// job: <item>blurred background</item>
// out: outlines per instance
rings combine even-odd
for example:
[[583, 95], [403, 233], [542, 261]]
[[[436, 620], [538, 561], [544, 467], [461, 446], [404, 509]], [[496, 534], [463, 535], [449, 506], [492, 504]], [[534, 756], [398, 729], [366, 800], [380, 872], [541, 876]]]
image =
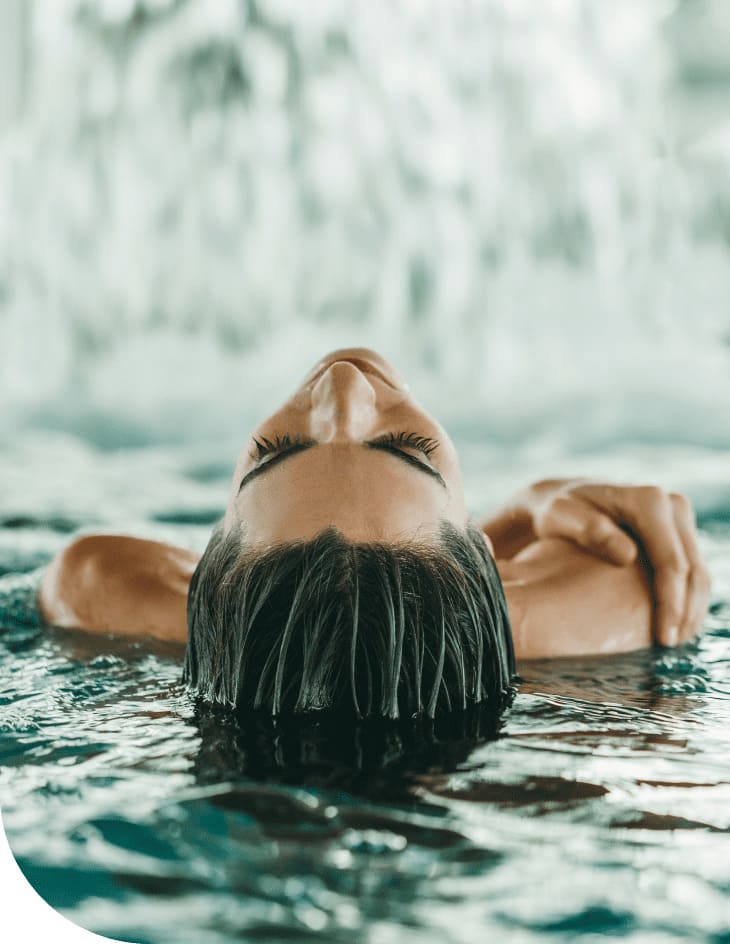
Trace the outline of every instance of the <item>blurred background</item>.
[[730, 20], [724, 0], [542, 0], [457, 0], [448, 4], [420, 0], [2, 0], [0, 23], [0, 519], [11, 530], [42, 520], [70, 530], [85, 524], [207, 526], [220, 511], [233, 460], [250, 425], [285, 396], [313, 362], [332, 346], [363, 344], [379, 349], [404, 371], [416, 393], [446, 422], [463, 451], [469, 501], [483, 509], [532, 476], [581, 473], [645, 479], [688, 490], [706, 517], [730, 506]]

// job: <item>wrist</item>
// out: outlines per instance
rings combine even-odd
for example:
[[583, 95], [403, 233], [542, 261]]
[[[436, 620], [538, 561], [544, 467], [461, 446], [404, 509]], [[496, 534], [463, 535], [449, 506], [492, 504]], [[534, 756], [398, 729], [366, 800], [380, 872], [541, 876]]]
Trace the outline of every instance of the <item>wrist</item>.
[[532, 516], [527, 506], [519, 501], [519, 496], [493, 515], [480, 521], [480, 527], [489, 538], [494, 546], [494, 556], [498, 559], [508, 559], [512, 557], [535, 539], [535, 534], [532, 521]]

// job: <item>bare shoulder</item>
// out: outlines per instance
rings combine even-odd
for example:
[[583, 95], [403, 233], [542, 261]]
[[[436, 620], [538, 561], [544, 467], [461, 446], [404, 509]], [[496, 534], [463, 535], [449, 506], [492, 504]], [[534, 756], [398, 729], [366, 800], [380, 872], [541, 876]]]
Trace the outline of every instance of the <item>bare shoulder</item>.
[[128, 635], [153, 635], [160, 638], [185, 640], [185, 607], [188, 586], [199, 556], [191, 551], [160, 542], [119, 535], [85, 535], [75, 539], [53, 559], [42, 581], [39, 596], [41, 611], [48, 622], [55, 625]]
[[498, 561], [512, 622], [517, 658], [522, 659], [614, 653], [649, 647], [652, 642], [653, 604], [647, 567], [640, 561], [624, 566], [608, 563], [582, 550], [571, 541], [552, 538], [535, 541], [509, 561]]

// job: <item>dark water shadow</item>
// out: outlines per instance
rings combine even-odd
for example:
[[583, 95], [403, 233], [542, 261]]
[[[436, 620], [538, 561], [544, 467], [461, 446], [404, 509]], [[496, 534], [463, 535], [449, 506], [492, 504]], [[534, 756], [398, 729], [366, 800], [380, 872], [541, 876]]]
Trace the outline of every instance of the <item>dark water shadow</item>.
[[480, 706], [430, 719], [391, 721], [383, 719], [356, 720], [326, 712], [318, 712], [283, 720], [252, 714], [240, 717], [219, 707], [200, 702], [196, 704], [194, 723], [200, 736], [199, 750], [193, 760], [193, 771], [200, 785], [243, 780], [260, 784], [301, 787], [340, 792], [392, 804], [412, 802], [423, 773], [431, 778], [468, 768], [467, 760], [475, 749], [499, 738], [501, 726], [489, 711]]

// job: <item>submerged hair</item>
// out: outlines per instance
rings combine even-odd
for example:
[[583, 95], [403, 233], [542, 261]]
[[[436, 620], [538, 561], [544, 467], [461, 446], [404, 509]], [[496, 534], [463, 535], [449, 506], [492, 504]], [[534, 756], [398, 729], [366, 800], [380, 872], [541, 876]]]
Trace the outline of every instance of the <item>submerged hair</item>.
[[255, 710], [276, 717], [325, 710], [357, 718], [433, 718], [438, 714], [485, 704], [496, 720], [514, 697], [515, 660], [509, 621], [500, 578], [480, 532], [471, 523], [464, 532], [443, 521], [436, 544], [351, 543], [332, 527], [308, 541], [283, 544], [261, 551], [246, 547], [237, 531], [225, 535], [218, 524], [193, 576], [188, 595], [188, 641], [183, 678], [203, 699], [242, 711]]

